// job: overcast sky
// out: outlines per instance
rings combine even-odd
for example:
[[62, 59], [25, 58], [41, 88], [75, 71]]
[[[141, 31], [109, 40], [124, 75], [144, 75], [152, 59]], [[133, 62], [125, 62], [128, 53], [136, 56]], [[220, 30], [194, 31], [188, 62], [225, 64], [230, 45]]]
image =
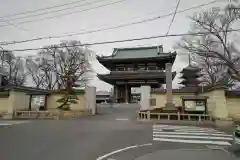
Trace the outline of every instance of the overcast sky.
[[[77, 7], [60, 12], [47, 14], [42, 16], [38, 16], [15, 20], [28, 14], [14, 17], [7, 17], [6, 15], [58, 5], [78, 0], [4, 0], [0, 0], [0, 26], [5, 25], [7, 21], [14, 25], [0, 27], [0, 41], [15, 41], [48, 36], [55, 36], [62, 35], [66, 33], [71, 33], [80, 32], [84, 29], [88, 30], [92, 30], [134, 22], [174, 12], [178, 0], [127, 0], [107, 6], [90, 10], [83, 12], [80, 11], [106, 4], [116, 2], [121, 0], [102, 0], [101, 2], [93, 4], [89, 4], [81, 7]], [[60, 40], [78, 40], [84, 43], [88, 43], [118, 40], [133, 38], [153, 36], [166, 34], [170, 21], [171, 23], [172, 16], [168, 16], [154, 21], [111, 30], [88, 34], [58, 39], [53, 39], [3, 46], [6, 49], [16, 49], [41, 47], [45, 45], [56, 44], [60, 42]], [[167, 38], [119, 43], [104, 45], [91, 46], [91, 49], [95, 51], [97, 54], [110, 55], [113, 48], [122, 47], [132, 47], [140, 45], [163, 45], [166, 52], [170, 51], [173, 46], [180, 37], [171, 38]], [[228, 0], [218, 0], [219, 2], [205, 7], [177, 14], [169, 34], [185, 33], [189, 30], [190, 22], [187, 16], [191, 16], [194, 12], [198, 12], [205, 8], [209, 8], [213, 6], [222, 6]], [[199, 1], [195, 0], [181, 0], [178, 10], [181, 10], [205, 3], [211, 2], [211, 0], [203, 0]], [[64, 8], [97, 1], [98, 0], [82, 0], [82, 2], [77, 3], [63, 7], [56, 8], [51, 10], [46, 10], [31, 14], [43, 13]], [[57, 15], [64, 14], [67, 13], [73, 13], [71, 14], [51, 19], [36, 21], [32, 23], [18, 24], [24, 21], [34, 20]], [[110, 88], [110, 86], [104, 83], [95, 80], [93, 84], [101, 90], [105, 90]], [[173, 67], [178, 71], [187, 64], [177, 59]], [[103, 73], [107, 71], [95, 62], [94, 67], [97, 72]], [[17, 52], [14, 54], [22, 56], [37, 53], [35, 52]]]

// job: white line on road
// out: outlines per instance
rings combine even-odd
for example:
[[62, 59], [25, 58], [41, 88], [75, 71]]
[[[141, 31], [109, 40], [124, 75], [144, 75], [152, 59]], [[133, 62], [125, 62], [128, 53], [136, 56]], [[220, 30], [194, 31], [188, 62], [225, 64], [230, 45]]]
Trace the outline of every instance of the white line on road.
[[130, 149], [142, 147], [146, 146], [150, 146], [153, 144], [151, 143], [147, 143], [149, 144], [136, 145], [127, 147], [120, 149], [114, 151], [109, 153], [97, 158], [96, 160], [102, 160], [117, 153], [119, 153]]
[[160, 141], [171, 142], [186, 143], [201, 144], [209, 144], [224, 145], [232, 145], [228, 142], [224, 141], [211, 141], [195, 140], [190, 140], [176, 139], [160, 138], [153, 138], [154, 141]]
[[118, 118], [115, 120], [120, 121], [128, 121], [130, 119], [126, 118]]
[[181, 135], [203, 135], [216, 136], [231, 137], [233, 136], [231, 135], [230, 135], [223, 133], [219, 134], [215, 133], [205, 133], [207, 132], [203, 133], [195, 132], [191, 133], [185, 132], [162, 132], [154, 131], [153, 134], [171, 134], [176, 135], [174, 134]]
[[[211, 130], [207, 130], [203, 131], [205, 130], [195, 131], [189, 130], [191, 131], [185, 130], [175, 130], [172, 132], [179, 132], [192, 133], [197, 133], [195, 132], [202, 133], [211, 133], [224, 134], [224, 132], [217, 131], [215, 130], [216, 131]], [[164, 131], [161, 129], [153, 129], [153, 131]]]
[[179, 129], [183, 129], [187, 128], [198, 129], [202, 127], [194, 126], [177, 126], [163, 125], [153, 125], [153, 128], [168, 128], [166, 129], [170, 128], [168, 129], [172, 128], [176, 129], [174, 128]]
[[169, 129], [182, 130], [210, 130], [215, 131], [215, 129], [209, 128], [203, 128], [197, 127], [199, 128], [185, 127], [181, 128], [177, 127], [153, 127], [153, 129]]
[[193, 139], [206, 139], [221, 140], [232, 140], [232, 138], [228, 137], [223, 137], [209, 136], [197, 136], [183, 135], [165, 135], [167, 134], [163, 135], [165, 134], [157, 135], [159, 134], [154, 134], [153, 137], [158, 137], [173, 138], [178, 138]]
[[0, 123], [0, 126], [12, 125], [13, 124], [7, 123]]

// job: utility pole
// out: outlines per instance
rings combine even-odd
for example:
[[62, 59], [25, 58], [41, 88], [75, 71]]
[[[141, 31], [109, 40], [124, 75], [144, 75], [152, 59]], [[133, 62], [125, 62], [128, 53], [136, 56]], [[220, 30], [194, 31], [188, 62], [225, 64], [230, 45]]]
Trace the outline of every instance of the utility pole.
[[4, 60], [4, 56], [5, 52], [4, 54], [4, 48], [0, 46], [1, 50], [2, 48], [1, 61], [2, 61], [0, 75], [0, 87], [2, 87], [3, 73], [3, 69], [4, 65], [3, 67]]

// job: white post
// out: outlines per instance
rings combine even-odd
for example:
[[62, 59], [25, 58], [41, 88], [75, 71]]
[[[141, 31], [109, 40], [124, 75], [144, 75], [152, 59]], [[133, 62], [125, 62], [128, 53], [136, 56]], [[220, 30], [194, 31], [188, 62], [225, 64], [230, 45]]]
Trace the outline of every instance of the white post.
[[91, 114], [94, 115], [97, 113], [96, 102], [96, 87], [86, 87], [85, 92], [85, 96], [86, 104], [87, 108], [91, 110]]
[[149, 102], [150, 98], [150, 94], [151, 88], [150, 86], [141, 86], [141, 90], [140, 88], [141, 92], [141, 97], [140, 102], [141, 110], [149, 110], [150, 108], [150, 100]]

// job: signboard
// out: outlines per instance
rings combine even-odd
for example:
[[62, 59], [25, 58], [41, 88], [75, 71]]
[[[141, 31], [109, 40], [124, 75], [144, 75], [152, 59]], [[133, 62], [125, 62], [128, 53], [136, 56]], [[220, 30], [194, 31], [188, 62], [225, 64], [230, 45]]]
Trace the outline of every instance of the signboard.
[[196, 111], [205, 111], [205, 105], [203, 101], [197, 101], [196, 104]]
[[192, 101], [188, 100], [190, 101], [185, 101], [185, 110], [188, 111], [205, 111], [205, 105], [204, 101]]
[[194, 101], [185, 101], [185, 110], [192, 110], [190, 111], [194, 110], [195, 106], [196, 106]]

